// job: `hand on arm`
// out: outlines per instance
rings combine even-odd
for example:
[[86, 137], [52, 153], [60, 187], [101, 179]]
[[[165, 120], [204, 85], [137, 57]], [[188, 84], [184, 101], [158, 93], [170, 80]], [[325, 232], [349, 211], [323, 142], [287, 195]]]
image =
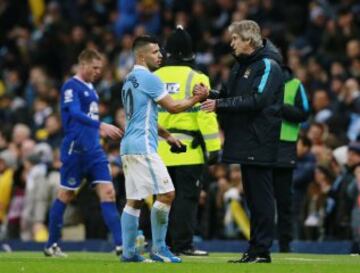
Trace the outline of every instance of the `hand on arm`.
[[171, 96], [170, 95], [166, 95], [165, 97], [158, 101], [158, 104], [168, 111], [169, 113], [174, 114], [181, 112], [191, 107], [195, 104], [200, 101], [200, 97], [196, 96], [191, 97], [181, 100], [173, 100]]
[[164, 128], [158, 125], [158, 132], [159, 136], [164, 137], [162, 138], [166, 139], [167, 143], [172, 146], [174, 145], [180, 148], [182, 144], [181, 141], [176, 138], [168, 131]]
[[186, 152], [186, 145], [181, 142], [180, 140], [175, 137], [168, 131], [164, 128], [158, 125], [158, 134], [165, 139], [166, 139], [167, 142], [171, 147], [170, 151], [174, 153], [179, 153]]
[[201, 106], [201, 110], [205, 111], [206, 112], [214, 112], [216, 109], [216, 100], [208, 99], [202, 103]]

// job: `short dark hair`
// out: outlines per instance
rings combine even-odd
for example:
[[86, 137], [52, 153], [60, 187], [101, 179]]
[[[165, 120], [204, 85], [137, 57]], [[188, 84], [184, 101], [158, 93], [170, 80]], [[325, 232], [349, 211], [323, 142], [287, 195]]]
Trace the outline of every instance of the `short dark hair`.
[[86, 62], [90, 62], [95, 59], [98, 60], [102, 60], [103, 57], [101, 53], [94, 49], [85, 49], [79, 54], [78, 59], [79, 63]]
[[140, 36], [136, 37], [136, 38], [133, 43], [132, 50], [135, 51], [138, 49], [143, 47], [149, 44], [159, 44], [159, 42], [155, 37], [147, 35], [142, 35], [144, 36]]

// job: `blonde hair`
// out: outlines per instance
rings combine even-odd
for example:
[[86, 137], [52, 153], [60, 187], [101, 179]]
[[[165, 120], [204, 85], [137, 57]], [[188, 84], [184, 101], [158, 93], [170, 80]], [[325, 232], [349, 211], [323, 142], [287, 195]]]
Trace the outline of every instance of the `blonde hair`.
[[95, 59], [98, 60], [102, 60], [103, 58], [102, 54], [96, 50], [94, 49], [85, 49], [79, 54], [78, 59], [79, 63], [88, 63]]
[[228, 29], [231, 34], [237, 34], [244, 41], [250, 41], [250, 46], [254, 48], [255, 49], [261, 47], [263, 44], [260, 27], [259, 26], [255, 21], [249, 20], [243, 20], [241, 21], [233, 22], [229, 27]]

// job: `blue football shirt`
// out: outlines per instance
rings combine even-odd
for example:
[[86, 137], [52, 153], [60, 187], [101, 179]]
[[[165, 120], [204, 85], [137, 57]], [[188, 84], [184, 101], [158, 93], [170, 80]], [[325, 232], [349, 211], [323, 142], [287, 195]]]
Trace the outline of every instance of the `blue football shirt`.
[[128, 74], [124, 83], [122, 91], [122, 97], [124, 108], [126, 115], [126, 122], [125, 133], [121, 143], [121, 154], [149, 154], [157, 152], [158, 126], [158, 108], [156, 102], [162, 99], [168, 94], [161, 80], [144, 66], [135, 65], [133, 70]]
[[61, 150], [62, 153], [71, 153], [72, 151], [83, 152], [91, 151], [100, 147], [100, 143], [99, 128], [100, 124], [99, 120], [98, 105], [99, 99], [95, 89], [91, 83], [87, 83], [76, 77], [73, 77], [66, 82], [65, 82], [61, 89], [61, 116], [64, 133], [64, 139]]

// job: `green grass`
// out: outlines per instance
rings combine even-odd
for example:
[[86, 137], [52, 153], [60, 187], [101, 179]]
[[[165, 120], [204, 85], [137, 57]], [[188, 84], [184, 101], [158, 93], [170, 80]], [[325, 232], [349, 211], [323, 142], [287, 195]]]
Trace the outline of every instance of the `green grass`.
[[182, 264], [163, 264], [159, 263], [147, 264], [130, 264], [120, 263], [117, 257], [112, 253], [74, 252], [69, 252], [69, 257], [65, 258], [45, 258], [41, 252], [16, 252], [8, 253], [0, 252], [0, 273], [219, 273], [233, 273], [240, 272], [249, 273], [253, 272], [276, 273], [328, 273], [359, 272], [360, 264], [360, 256], [340, 255], [322, 255], [300, 254], [272, 254], [273, 264], [228, 264], [227, 259], [240, 257], [240, 254], [230, 253], [213, 253], [208, 257], [185, 257]]

